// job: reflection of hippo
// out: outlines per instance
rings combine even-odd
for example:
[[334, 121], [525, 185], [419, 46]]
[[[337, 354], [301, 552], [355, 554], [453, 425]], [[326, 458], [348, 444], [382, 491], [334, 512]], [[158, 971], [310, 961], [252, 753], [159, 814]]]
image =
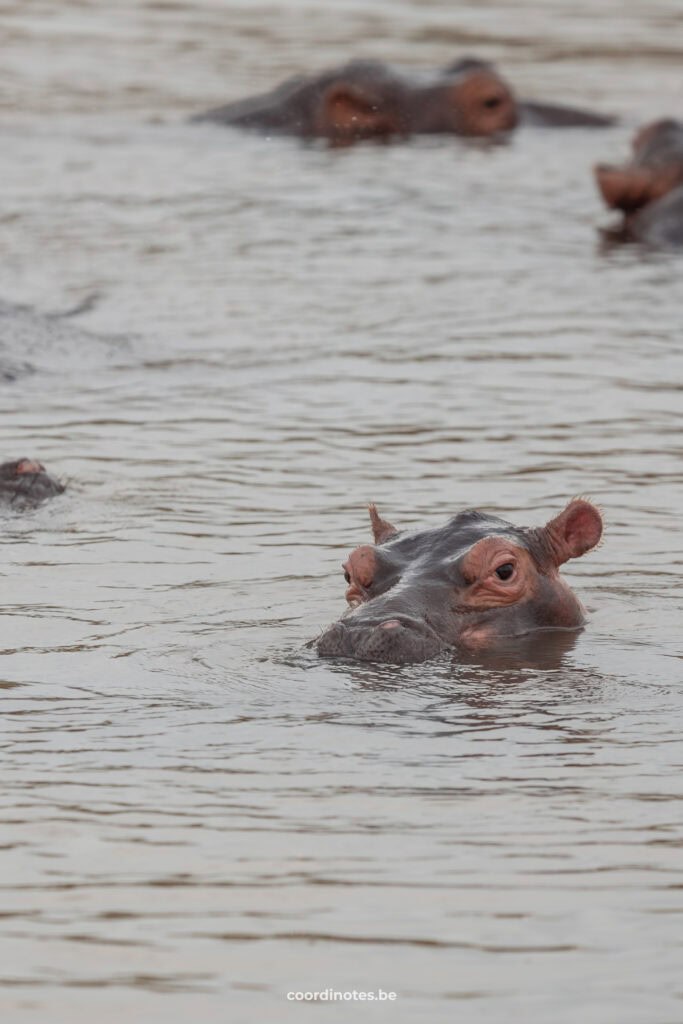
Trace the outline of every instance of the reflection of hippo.
[[48, 498], [61, 494], [65, 489], [63, 485], [50, 476], [39, 462], [27, 458], [0, 463], [0, 503], [20, 509], [36, 505]]
[[598, 185], [607, 204], [623, 212], [623, 220], [619, 228], [611, 233], [613, 237], [644, 242], [656, 245], [683, 245], [683, 123], [670, 119], [652, 123], [638, 132], [633, 142], [633, 159], [622, 166], [598, 165], [595, 170]]
[[558, 571], [559, 565], [595, 547], [602, 535], [602, 519], [597, 509], [585, 499], [575, 499], [555, 518], [541, 528], [518, 528], [501, 519], [471, 509], [458, 514], [443, 527], [416, 533], [399, 533], [370, 507], [375, 544], [358, 547], [343, 566], [348, 586], [345, 597], [354, 610], [325, 631], [316, 643], [319, 654], [401, 664], [426, 660], [448, 647], [458, 646], [468, 651], [490, 649], [499, 639], [548, 628], [577, 629], [584, 621], [584, 609]]
[[611, 124], [612, 119], [569, 108], [545, 104], [517, 102], [510, 88], [491, 65], [468, 57], [426, 77], [404, 76], [378, 61], [353, 61], [340, 68], [308, 77], [300, 76], [291, 78], [270, 92], [216, 108], [194, 118], [259, 130], [263, 133], [278, 133], [310, 138], [323, 138], [336, 145], [347, 145], [363, 139], [385, 139], [421, 134], [452, 134], [464, 136], [490, 136], [513, 129], [520, 119], [536, 124], [564, 126]]

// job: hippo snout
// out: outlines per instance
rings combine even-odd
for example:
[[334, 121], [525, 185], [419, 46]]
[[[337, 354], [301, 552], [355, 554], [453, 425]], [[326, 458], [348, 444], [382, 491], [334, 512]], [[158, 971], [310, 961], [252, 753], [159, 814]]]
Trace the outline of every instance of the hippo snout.
[[434, 657], [443, 649], [443, 645], [436, 633], [425, 623], [402, 616], [370, 622], [359, 623], [348, 621], [335, 623], [327, 629], [318, 642], [318, 653], [324, 657], [351, 657], [359, 660], [401, 664], [418, 663]]

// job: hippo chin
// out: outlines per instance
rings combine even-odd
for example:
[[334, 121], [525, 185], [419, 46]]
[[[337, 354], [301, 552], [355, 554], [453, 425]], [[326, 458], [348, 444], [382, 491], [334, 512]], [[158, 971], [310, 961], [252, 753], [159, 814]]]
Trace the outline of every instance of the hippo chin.
[[548, 629], [577, 630], [586, 620], [582, 605], [559, 574], [559, 565], [596, 547], [602, 535], [602, 518], [597, 508], [585, 499], [574, 499], [559, 515], [540, 528], [519, 528], [497, 517], [473, 510], [462, 511], [442, 527], [419, 532], [399, 532], [370, 506], [374, 543], [356, 547], [342, 567], [348, 584], [346, 598], [353, 611], [329, 627], [315, 643], [320, 656], [403, 664], [426, 661], [445, 650], [458, 648], [469, 653], [489, 650], [503, 639]]
[[16, 509], [22, 509], [35, 506], [47, 499], [60, 494], [65, 490], [65, 486], [49, 475], [41, 464], [34, 460], [24, 458], [0, 463], [0, 503]]
[[663, 247], [683, 246], [683, 123], [672, 119], [666, 119], [649, 124], [638, 132], [633, 141], [633, 158], [622, 165], [598, 165], [595, 169], [596, 182], [603, 198], [608, 206], [622, 213], [622, 221], [608, 232], [608, 238], [619, 241], [636, 241]]
[[610, 125], [612, 119], [572, 108], [518, 100], [492, 64], [473, 58], [464, 58], [429, 75], [403, 74], [378, 61], [354, 60], [341, 67], [310, 76], [296, 76], [269, 92], [215, 108], [194, 117], [194, 121], [210, 121], [257, 130], [265, 134], [279, 133], [308, 138], [326, 139], [332, 145], [342, 146], [369, 139], [386, 140], [426, 134], [446, 134], [474, 137], [496, 136], [514, 129], [520, 120], [537, 125], [572, 126]]

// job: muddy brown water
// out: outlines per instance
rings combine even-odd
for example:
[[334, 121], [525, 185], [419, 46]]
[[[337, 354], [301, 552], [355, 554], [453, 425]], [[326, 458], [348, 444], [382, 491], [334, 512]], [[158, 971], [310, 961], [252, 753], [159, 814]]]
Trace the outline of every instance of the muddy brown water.
[[[601, 249], [596, 227], [609, 222], [589, 175], [593, 162], [623, 157], [636, 123], [683, 110], [679, 2], [669, 2], [353, 3], [122, 2], [3, 3], [4, 56], [0, 69], [1, 297], [50, 314], [97, 297], [55, 346], [39, 338], [29, 355], [40, 371], [0, 386], [2, 456], [36, 455], [71, 484], [67, 495], [29, 516], [2, 516], [0, 1012], [7, 1022], [352, 1020], [670, 1024], [683, 1018], [681, 443], [681, 256]], [[589, 493], [606, 512], [605, 544], [565, 573], [592, 613], [587, 630], [571, 639], [512, 649], [507, 657], [462, 666], [447, 658], [409, 668], [322, 663], [302, 644], [343, 611], [342, 557], [368, 536], [367, 500], [400, 525], [436, 524], [459, 508], [476, 505], [529, 525], [542, 522], [575, 493]], [[616, 111], [625, 121], [607, 132], [521, 130], [509, 146], [489, 148], [443, 140], [336, 152], [184, 122], [191, 112], [355, 54], [432, 67], [469, 51], [497, 60], [522, 94]], [[292, 1005], [287, 992], [326, 989], [396, 991], [392, 1005]]]

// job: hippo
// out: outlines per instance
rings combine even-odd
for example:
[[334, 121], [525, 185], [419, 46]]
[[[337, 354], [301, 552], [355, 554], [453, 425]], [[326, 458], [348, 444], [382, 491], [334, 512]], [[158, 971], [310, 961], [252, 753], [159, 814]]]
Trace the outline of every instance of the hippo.
[[571, 108], [539, 103], [517, 101], [510, 87], [491, 64], [474, 58], [465, 58], [425, 76], [403, 74], [376, 60], [354, 60], [341, 67], [309, 76], [294, 76], [269, 92], [214, 108], [193, 117], [192, 121], [210, 121], [257, 130], [264, 134], [286, 134], [308, 139], [323, 139], [335, 146], [345, 146], [367, 139], [386, 140], [424, 134], [445, 134], [473, 137], [499, 136], [514, 129], [520, 121], [541, 125], [570, 126], [601, 126], [613, 123], [612, 118]]
[[609, 229], [606, 233], [611, 240], [634, 241], [662, 247], [683, 245], [683, 122], [667, 118], [647, 125], [637, 133], [633, 141], [633, 158], [621, 166], [601, 164], [594, 169], [598, 187], [607, 205], [622, 212], [622, 220], [616, 228]]
[[374, 504], [369, 506], [374, 542], [356, 548], [343, 565], [350, 611], [311, 643], [322, 657], [344, 657], [367, 661], [406, 664], [426, 661], [445, 651], [460, 651], [466, 656], [495, 649], [496, 643], [543, 630], [577, 630], [585, 623], [585, 609], [557, 570], [564, 562], [582, 555], [600, 543], [603, 527], [601, 512], [590, 501], [577, 497], [543, 527], [519, 528], [498, 517], [471, 509], [460, 512], [443, 526], [416, 532], [400, 532], [380, 516]]
[[22, 458], [0, 464], [0, 505], [9, 506], [15, 509], [23, 509], [36, 506], [47, 499], [63, 493], [66, 487], [49, 475], [42, 464], [32, 459]]

